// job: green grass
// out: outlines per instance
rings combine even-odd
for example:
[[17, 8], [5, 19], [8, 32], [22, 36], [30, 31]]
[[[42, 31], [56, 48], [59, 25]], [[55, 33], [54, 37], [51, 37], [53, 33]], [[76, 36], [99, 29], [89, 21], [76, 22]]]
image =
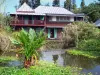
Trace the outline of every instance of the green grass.
[[[52, 63], [49, 63], [41, 61], [35, 66], [33, 66], [27, 69], [23, 68], [21, 69], [13, 67], [7, 68], [9, 67], [1, 67], [0, 70], [0, 75], [82, 75], [84, 74], [80, 74], [80, 71], [83, 69], [72, 67], [68, 67], [70, 66], [64, 67], [58, 66]], [[86, 74], [89, 75], [93, 75], [91, 74]]]
[[4, 63], [2, 62], [4, 62], [17, 60], [18, 58], [11, 56], [0, 56], [0, 62]]
[[77, 55], [84, 56], [90, 58], [98, 58], [99, 56], [98, 52], [94, 51], [90, 51], [78, 50], [72, 49], [74, 50], [67, 50], [67, 53], [73, 55]]

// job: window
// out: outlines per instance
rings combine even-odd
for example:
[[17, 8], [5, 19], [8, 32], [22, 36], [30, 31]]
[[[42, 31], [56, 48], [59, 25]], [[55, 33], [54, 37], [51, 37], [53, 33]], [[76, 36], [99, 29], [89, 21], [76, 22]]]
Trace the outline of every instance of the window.
[[52, 21], [52, 17], [50, 15], [49, 20], [50, 21]]
[[44, 16], [38, 16], [37, 15], [36, 20], [44, 20]]
[[28, 20], [32, 20], [32, 16], [27, 17], [30, 19]]
[[40, 16], [38, 16], [37, 15], [36, 20], [40, 20]]
[[65, 21], [70, 20], [70, 18], [65, 16], [60, 16], [62, 17], [56, 17], [56, 20], [59, 21]]

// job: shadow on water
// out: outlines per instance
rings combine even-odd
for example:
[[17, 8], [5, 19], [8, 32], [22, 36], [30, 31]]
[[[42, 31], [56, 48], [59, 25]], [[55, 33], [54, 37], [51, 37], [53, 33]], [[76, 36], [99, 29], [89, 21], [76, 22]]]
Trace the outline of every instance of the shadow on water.
[[94, 75], [97, 74], [95, 75], [100, 75], [100, 58], [96, 59], [91, 59], [81, 56], [76, 56], [70, 55], [64, 52], [66, 51], [62, 50], [63, 51], [46, 51], [42, 52], [43, 57], [42, 55], [41, 60], [45, 60], [45, 61], [57, 63], [57, 64], [65, 67], [68, 66], [78, 67], [83, 69], [82, 72], [89, 73], [90, 72], [94, 74]]

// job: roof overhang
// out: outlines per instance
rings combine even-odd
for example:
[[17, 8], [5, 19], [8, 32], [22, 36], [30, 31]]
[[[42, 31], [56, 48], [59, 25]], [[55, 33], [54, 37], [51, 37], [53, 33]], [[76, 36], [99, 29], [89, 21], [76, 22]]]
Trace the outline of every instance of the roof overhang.
[[64, 28], [64, 26], [45, 26], [48, 28]]
[[46, 13], [47, 16], [72, 16], [73, 17], [77, 15], [73, 14], [54, 14]]
[[45, 14], [39, 13], [27, 13], [21, 12], [17, 12], [10, 15], [38, 15], [45, 16]]
[[85, 14], [75, 14], [75, 17], [85, 17]]

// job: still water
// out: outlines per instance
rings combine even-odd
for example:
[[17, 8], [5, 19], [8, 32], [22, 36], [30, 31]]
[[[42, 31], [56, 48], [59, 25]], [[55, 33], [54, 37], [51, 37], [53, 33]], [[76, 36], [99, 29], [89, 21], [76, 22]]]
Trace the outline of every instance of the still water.
[[40, 60], [45, 60], [45, 61], [57, 63], [59, 65], [66, 67], [67, 66], [71, 66], [78, 67], [83, 69], [82, 72], [87, 73], [91, 72], [93, 75], [100, 75], [100, 59], [90, 59], [85, 57], [79, 56], [75, 56], [67, 54], [64, 50], [60, 50], [56, 51], [58, 50], [49, 51], [51, 50], [47, 51], [41, 52], [42, 54], [42, 58], [41, 56]]
[[[69, 66], [78, 67], [83, 69], [82, 72], [83, 73], [84, 72], [85, 73], [89, 73], [90, 72], [94, 74], [92, 75], [100, 75], [100, 59], [91, 59], [84, 57], [80, 56], [76, 56], [70, 55], [65, 52], [65, 50], [48, 50], [40, 52], [41, 56], [40, 55], [40, 60], [43, 60], [48, 62], [52, 62], [57, 64], [61, 66], [65, 66], [63, 67]], [[2, 63], [4, 64], [0, 63], [0, 66], [16, 66], [20, 67], [24, 64], [23, 63], [22, 61], [24, 56], [21, 54], [19, 56], [20, 59], [16, 61], [10, 61], [7, 63]], [[10, 56], [15, 56], [16, 54], [17, 53], [10, 52], [9, 53], [5, 53], [5, 55]]]

